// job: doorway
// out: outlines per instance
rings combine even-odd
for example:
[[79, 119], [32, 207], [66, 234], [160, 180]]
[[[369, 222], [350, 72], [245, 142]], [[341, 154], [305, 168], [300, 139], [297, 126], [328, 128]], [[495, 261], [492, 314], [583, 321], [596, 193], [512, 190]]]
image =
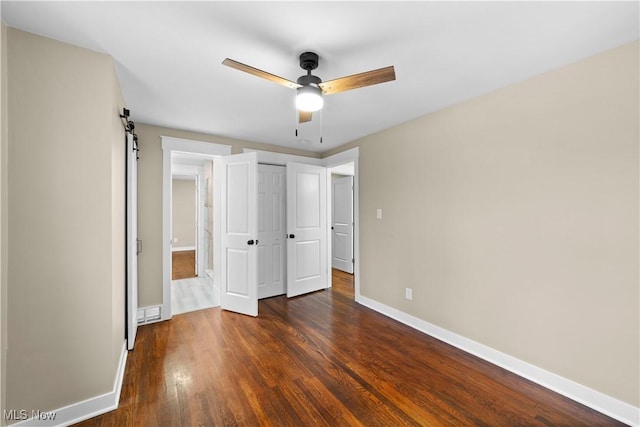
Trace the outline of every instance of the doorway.
[[172, 315], [213, 307], [219, 305], [219, 299], [214, 291], [213, 275], [212, 214], [213, 189], [211, 182], [213, 163], [211, 156], [191, 153], [173, 152], [171, 158], [171, 296]]
[[[216, 290], [213, 275], [214, 268], [213, 261], [213, 237], [215, 233], [213, 218], [213, 159], [218, 156], [230, 155], [231, 146], [162, 136], [163, 162], [163, 304], [161, 308], [161, 320], [171, 319], [172, 315], [219, 305], [219, 294]], [[196, 206], [187, 216], [195, 216], [195, 225], [191, 225], [193, 241], [185, 240], [177, 235], [178, 231], [173, 229], [173, 188], [174, 178], [183, 178], [179, 181], [191, 181], [194, 189], [191, 199], [195, 201]], [[193, 251], [193, 258], [192, 277], [172, 281], [174, 247], [186, 251]], [[182, 204], [194, 205], [187, 201]]]

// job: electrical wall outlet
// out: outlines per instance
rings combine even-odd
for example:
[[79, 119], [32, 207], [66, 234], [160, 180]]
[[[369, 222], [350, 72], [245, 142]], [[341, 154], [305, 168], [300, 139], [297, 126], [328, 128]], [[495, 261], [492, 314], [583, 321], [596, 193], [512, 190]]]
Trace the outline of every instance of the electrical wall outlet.
[[412, 288], [406, 288], [405, 291], [405, 298], [409, 300], [412, 300]]
[[376, 214], [376, 218], [378, 219], [382, 219], [382, 209], [377, 209]]

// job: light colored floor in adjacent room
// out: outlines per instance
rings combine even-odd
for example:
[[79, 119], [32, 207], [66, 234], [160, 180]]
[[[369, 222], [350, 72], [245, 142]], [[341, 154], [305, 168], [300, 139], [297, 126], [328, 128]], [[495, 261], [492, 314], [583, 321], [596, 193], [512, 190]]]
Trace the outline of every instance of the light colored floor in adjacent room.
[[171, 284], [171, 300], [172, 304], [171, 309], [173, 315], [219, 306], [220, 304], [219, 297], [215, 294], [212, 280], [198, 277], [185, 279], [173, 280]]

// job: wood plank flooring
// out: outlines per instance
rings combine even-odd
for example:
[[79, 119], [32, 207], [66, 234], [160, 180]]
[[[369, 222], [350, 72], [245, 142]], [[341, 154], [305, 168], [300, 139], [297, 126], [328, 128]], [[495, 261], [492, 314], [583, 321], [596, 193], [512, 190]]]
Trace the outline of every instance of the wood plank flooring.
[[374, 426], [459, 426], [464, 425], [509, 426], [540, 425], [590, 426], [623, 425], [599, 413], [357, 304], [353, 300], [353, 276], [334, 270], [332, 289], [290, 299], [282, 296], [261, 300], [257, 319], [214, 308], [175, 316], [173, 320], [139, 327], [135, 351], [129, 353], [119, 409], [79, 424], [83, 426]]
[[190, 251], [172, 251], [172, 280], [176, 280], [189, 278], [196, 277], [195, 268], [195, 256], [196, 250]]

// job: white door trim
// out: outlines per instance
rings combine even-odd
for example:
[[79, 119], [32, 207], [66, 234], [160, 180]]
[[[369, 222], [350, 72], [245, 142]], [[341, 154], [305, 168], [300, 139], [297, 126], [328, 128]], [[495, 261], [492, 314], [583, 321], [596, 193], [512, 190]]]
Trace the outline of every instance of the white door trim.
[[[225, 156], [231, 154], [231, 146], [221, 144], [163, 136], [161, 136], [163, 155], [163, 239], [162, 243], [163, 273], [163, 301], [161, 313], [161, 320], [171, 319], [171, 245], [170, 241], [171, 237], [171, 186], [172, 172], [171, 159], [174, 152], [197, 154], [213, 156]], [[216, 226], [214, 223], [214, 235], [217, 234]]]

